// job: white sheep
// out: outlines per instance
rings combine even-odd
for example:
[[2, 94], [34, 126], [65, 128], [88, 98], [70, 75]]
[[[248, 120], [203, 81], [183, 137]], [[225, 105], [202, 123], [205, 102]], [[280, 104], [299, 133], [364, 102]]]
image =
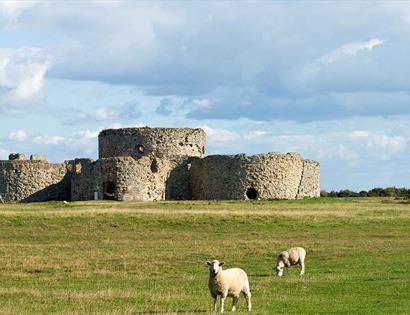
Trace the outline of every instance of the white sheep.
[[280, 253], [277, 258], [276, 267], [277, 274], [278, 276], [282, 276], [284, 267], [290, 267], [291, 265], [295, 265], [299, 264], [301, 269], [300, 274], [302, 276], [305, 272], [305, 260], [306, 252], [304, 248], [300, 247], [294, 247]]
[[213, 297], [213, 312], [216, 312], [217, 295], [221, 295], [221, 307], [220, 312], [224, 313], [224, 303], [227, 296], [231, 297], [233, 298], [232, 311], [235, 311], [238, 300], [241, 292], [244, 294], [248, 310], [251, 311], [251, 295], [249, 283], [247, 275], [245, 271], [239, 268], [234, 268], [223, 270], [221, 266], [225, 263], [216, 260], [211, 261], [207, 261], [209, 272], [208, 286], [212, 297]]

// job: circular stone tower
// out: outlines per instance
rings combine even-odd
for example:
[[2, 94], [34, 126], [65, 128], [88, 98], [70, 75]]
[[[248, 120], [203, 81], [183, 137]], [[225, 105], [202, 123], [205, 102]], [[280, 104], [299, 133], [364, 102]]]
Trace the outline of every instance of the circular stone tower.
[[190, 177], [192, 189], [193, 199], [293, 199], [307, 197], [316, 197], [320, 195], [319, 174], [319, 164], [316, 162], [302, 159], [300, 155], [296, 153], [281, 154], [272, 152], [273, 153], [261, 154], [249, 156], [243, 154], [235, 155], [216, 155], [208, 156], [202, 159], [193, 159], [191, 163]]
[[106, 158], [130, 156], [136, 158], [144, 156], [167, 157], [178, 157], [182, 156], [199, 157], [203, 157], [205, 153], [205, 133], [202, 129], [196, 128], [155, 128], [144, 127], [140, 128], [132, 128], [110, 129], [103, 130], [99, 135], [99, 158]]

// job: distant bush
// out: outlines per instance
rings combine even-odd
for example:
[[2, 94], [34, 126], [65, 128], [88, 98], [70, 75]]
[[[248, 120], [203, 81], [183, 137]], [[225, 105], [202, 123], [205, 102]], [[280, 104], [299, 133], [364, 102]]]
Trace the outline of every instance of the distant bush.
[[327, 192], [326, 190], [322, 190], [320, 194], [322, 198], [323, 197], [384, 197], [403, 198], [410, 199], [410, 189], [404, 188], [389, 187], [385, 188], [376, 187], [368, 191], [363, 190], [359, 192], [352, 191], [348, 189], [343, 189], [339, 191], [333, 191]]

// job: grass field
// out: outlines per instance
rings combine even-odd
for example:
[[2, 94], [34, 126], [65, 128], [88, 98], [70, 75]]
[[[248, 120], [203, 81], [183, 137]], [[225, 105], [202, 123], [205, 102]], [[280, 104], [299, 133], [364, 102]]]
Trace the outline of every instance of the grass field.
[[[207, 286], [208, 275], [205, 260], [214, 258], [225, 262], [225, 267], [241, 267], [248, 272], [252, 293], [254, 314], [410, 314], [410, 204], [398, 201], [375, 199], [314, 199], [294, 201], [223, 202], [153, 202], [149, 203], [125, 202], [79, 202], [66, 205], [60, 202], [0, 205], [0, 314], [7, 314], [178, 314], [209, 313], [212, 302]], [[300, 278], [297, 267], [292, 268], [281, 278], [274, 276], [275, 253], [295, 245], [307, 248], [306, 275]], [[242, 296], [239, 301], [237, 314], [245, 311], [245, 303]], [[230, 309], [230, 299], [225, 310]]]

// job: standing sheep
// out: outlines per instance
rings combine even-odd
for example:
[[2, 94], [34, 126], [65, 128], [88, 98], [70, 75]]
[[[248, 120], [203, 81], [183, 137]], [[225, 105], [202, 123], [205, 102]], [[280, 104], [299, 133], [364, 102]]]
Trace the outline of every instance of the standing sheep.
[[280, 253], [277, 258], [276, 267], [277, 274], [278, 276], [282, 276], [284, 267], [289, 267], [293, 265], [299, 264], [301, 268], [300, 275], [303, 275], [305, 272], [305, 260], [306, 252], [304, 248], [300, 247], [294, 247]]
[[216, 312], [217, 295], [221, 295], [221, 307], [220, 312], [224, 313], [224, 303], [227, 296], [231, 297], [233, 298], [232, 311], [235, 311], [239, 296], [241, 292], [245, 295], [248, 311], [251, 311], [251, 294], [247, 275], [244, 270], [237, 268], [222, 270], [221, 266], [225, 263], [216, 260], [211, 261], [207, 261], [209, 272], [208, 286], [212, 297], [213, 297], [213, 311]]

